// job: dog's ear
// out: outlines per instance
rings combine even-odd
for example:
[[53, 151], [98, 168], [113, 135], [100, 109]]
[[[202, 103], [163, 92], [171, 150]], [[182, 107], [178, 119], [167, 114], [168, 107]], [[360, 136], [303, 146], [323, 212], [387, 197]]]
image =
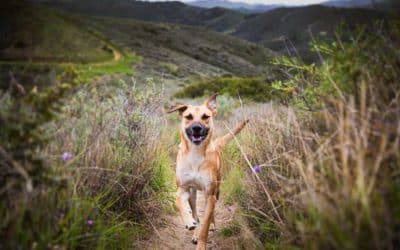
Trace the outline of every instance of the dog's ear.
[[171, 106], [167, 112], [167, 113], [171, 113], [177, 111], [179, 111], [180, 116], [188, 107], [187, 106], [187, 105], [178, 104], [178, 105]]
[[214, 94], [205, 101], [204, 104], [206, 107], [212, 111], [215, 116], [217, 109], [217, 101], [216, 99], [218, 94], [216, 94], [218, 93]]

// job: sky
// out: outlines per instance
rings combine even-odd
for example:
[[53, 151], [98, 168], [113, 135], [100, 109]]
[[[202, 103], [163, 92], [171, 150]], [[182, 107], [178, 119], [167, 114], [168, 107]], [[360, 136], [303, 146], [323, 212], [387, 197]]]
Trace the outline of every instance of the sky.
[[[255, 4], [263, 4], [267, 5], [272, 4], [277, 4], [296, 5], [300, 5], [315, 4], [320, 3], [325, 1], [323, 0], [231, 0], [229, 1], [236, 2], [241, 2]], [[193, 0], [181, 0], [179, 1], [186, 2], [195, 1]], [[148, 0], [151, 1], [170, 1], [168, 0]]]

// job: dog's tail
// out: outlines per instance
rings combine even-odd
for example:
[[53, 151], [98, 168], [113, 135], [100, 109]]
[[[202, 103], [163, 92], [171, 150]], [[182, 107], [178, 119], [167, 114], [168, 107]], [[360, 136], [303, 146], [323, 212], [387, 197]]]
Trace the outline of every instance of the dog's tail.
[[218, 146], [222, 147], [229, 143], [234, 137], [235, 136], [240, 132], [249, 121], [248, 118], [247, 120], [240, 122], [242, 123], [237, 124], [235, 128], [230, 131], [225, 135], [217, 139], [217, 142]]

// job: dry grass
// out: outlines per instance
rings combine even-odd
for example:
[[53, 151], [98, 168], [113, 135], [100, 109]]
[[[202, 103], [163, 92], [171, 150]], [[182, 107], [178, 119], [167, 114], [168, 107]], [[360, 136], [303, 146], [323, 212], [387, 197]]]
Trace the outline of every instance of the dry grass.
[[[60, 120], [52, 128], [55, 140], [49, 147], [49, 154], [55, 156], [68, 152], [72, 154], [72, 158], [61, 167], [64, 174], [73, 179], [76, 192], [81, 192], [94, 196], [104, 193], [104, 200], [111, 199], [115, 200], [113, 207], [126, 213], [137, 214], [143, 214], [144, 204], [151, 204], [150, 200], [153, 196], [155, 191], [151, 188], [154, 171], [153, 166], [157, 165], [159, 160], [161, 127], [164, 122], [162, 113], [163, 99], [160, 92], [153, 90], [149, 85], [149, 90], [144, 93], [137, 91], [134, 87], [126, 85], [122, 82], [116, 83], [105, 82], [85, 87], [78, 91], [68, 102], [65, 106]], [[54, 164], [59, 164], [59, 159], [55, 159]]]
[[257, 165], [262, 166], [262, 172], [248, 171], [246, 187], [248, 196], [245, 208], [252, 214], [258, 219], [251, 219], [258, 228], [257, 234], [266, 245], [277, 240], [282, 243], [314, 249], [390, 249], [398, 245], [397, 239], [399, 235], [398, 227], [399, 167], [399, 150], [400, 128], [398, 94], [384, 110], [378, 109], [374, 99], [374, 93], [364, 85], [361, 88], [360, 101], [356, 104], [353, 98], [331, 102], [329, 107], [317, 113], [299, 112], [292, 108], [265, 104], [257, 107], [242, 108], [238, 116], [250, 116], [251, 121], [248, 134], [244, 136], [238, 145], [249, 167]]

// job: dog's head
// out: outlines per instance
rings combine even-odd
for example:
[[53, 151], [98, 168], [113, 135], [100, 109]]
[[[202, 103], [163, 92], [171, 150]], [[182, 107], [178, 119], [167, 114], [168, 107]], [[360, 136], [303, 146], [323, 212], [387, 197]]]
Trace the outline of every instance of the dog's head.
[[217, 94], [215, 94], [202, 103], [204, 104], [198, 106], [186, 105], [177, 105], [170, 108], [167, 112], [170, 113], [178, 111], [181, 118], [181, 125], [182, 131], [186, 139], [193, 143], [195, 145], [200, 145], [210, 137], [213, 129], [213, 118], [216, 114], [217, 110], [216, 99]]

